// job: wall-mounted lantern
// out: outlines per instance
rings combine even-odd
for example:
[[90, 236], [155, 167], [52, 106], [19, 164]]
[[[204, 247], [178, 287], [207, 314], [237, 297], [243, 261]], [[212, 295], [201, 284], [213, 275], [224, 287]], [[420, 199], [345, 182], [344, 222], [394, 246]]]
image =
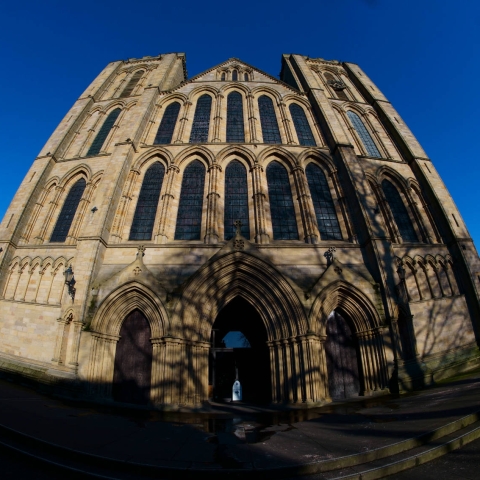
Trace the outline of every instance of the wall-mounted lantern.
[[76, 282], [74, 278], [74, 273], [71, 264], [64, 272], [65, 279], [65, 283], [68, 287], [68, 293], [71, 297], [73, 301], [75, 299], [74, 298], [76, 290], [74, 286]]

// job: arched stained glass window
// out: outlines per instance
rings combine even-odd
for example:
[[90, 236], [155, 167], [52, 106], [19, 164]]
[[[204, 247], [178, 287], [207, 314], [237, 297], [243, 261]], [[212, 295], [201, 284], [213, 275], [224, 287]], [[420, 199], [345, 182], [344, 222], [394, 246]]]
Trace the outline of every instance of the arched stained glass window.
[[156, 162], [146, 171], [140, 192], [130, 232], [129, 240], [151, 240], [158, 204], [160, 193], [165, 172], [164, 166], [160, 163]]
[[380, 158], [381, 156], [374, 142], [362, 121], [357, 114], [351, 111], [348, 111], [347, 114], [350, 120], [361, 140], [364, 145], [368, 155], [374, 157]]
[[418, 242], [418, 238], [406, 208], [398, 191], [394, 185], [386, 179], [382, 181], [382, 188], [391, 211], [403, 241], [408, 242]]
[[49, 242], [63, 242], [65, 241], [71, 226], [80, 201], [86, 187], [86, 182], [82, 177], [71, 188], [66, 198]]
[[270, 97], [262, 94], [258, 100], [263, 139], [264, 143], [277, 144], [281, 144], [281, 139], [277, 120], [274, 107], [273, 102]]
[[247, 73], [245, 73], [244, 76], [244, 81], [249, 81], [249, 77]]
[[143, 76], [144, 72], [143, 70], [138, 70], [140, 71], [135, 72], [126, 86], [120, 95], [120, 98], [122, 98], [130, 96], [133, 90], [136, 86], [141, 78]]
[[347, 101], [349, 100], [343, 88], [336, 87], [336, 85], [340, 86], [344, 84], [336, 79], [335, 78], [331, 73], [327, 72], [324, 75], [325, 79], [326, 79], [328, 84], [332, 87], [336, 94], [339, 99]]
[[98, 155], [100, 152], [107, 137], [115, 123], [122, 109], [118, 108], [112, 111], [107, 117], [94, 140], [88, 151], [86, 155], [91, 156]]
[[195, 160], [186, 167], [182, 181], [181, 192], [176, 224], [175, 240], [200, 240], [204, 189], [205, 173], [205, 169], [201, 161]]
[[274, 240], [298, 240], [299, 238], [297, 225], [293, 201], [289, 179], [288, 172], [280, 163], [273, 161], [268, 166], [266, 171], [270, 204], [271, 217]]
[[231, 92], [227, 98], [227, 115], [226, 138], [227, 142], [234, 143], [242, 143], [245, 141], [244, 126], [243, 107], [242, 96], [239, 92]]
[[237, 70], [233, 70], [232, 75], [232, 81], [237, 81], [238, 79], [238, 74]]
[[222, 73], [221, 77], [221, 81], [225, 81], [226, 79], [226, 74], [224, 73]]
[[316, 217], [320, 234], [322, 240], [342, 240], [342, 236], [334, 205], [326, 177], [321, 168], [311, 162], [306, 169], [306, 175], [313, 203]]
[[208, 137], [212, 100], [212, 96], [205, 94], [198, 99], [193, 122], [192, 129], [190, 137], [190, 143], [204, 143], [208, 141]]
[[166, 107], [164, 114], [155, 138], [154, 144], [171, 144], [173, 134], [177, 120], [178, 115], [180, 110], [180, 102], [173, 102]]
[[315, 141], [309, 124], [305, 113], [304, 109], [297, 104], [290, 104], [289, 108], [293, 121], [297, 135], [300, 145], [307, 146], [316, 146]]
[[235, 231], [234, 222], [239, 219], [242, 223], [241, 230], [241, 235], [248, 239], [250, 238], [249, 217], [247, 179], [247, 175], [245, 167], [238, 161], [234, 160], [228, 164], [225, 173], [225, 203], [224, 230], [225, 241], [233, 238]]

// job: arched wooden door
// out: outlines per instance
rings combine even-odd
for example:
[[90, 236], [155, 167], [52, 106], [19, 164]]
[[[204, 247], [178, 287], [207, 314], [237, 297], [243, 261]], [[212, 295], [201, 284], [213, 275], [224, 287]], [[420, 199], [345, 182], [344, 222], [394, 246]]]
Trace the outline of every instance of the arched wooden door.
[[329, 391], [332, 399], [340, 399], [350, 397], [359, 394], [360, 386], [356, 343], [351, 330], [346, 320], [337, 312], [334, 311], [330, 315], [327, 322], [327, 339], [325, 345], [327, 364]]
[[120, 339], [117, 345], [115, 359], [113, 387], [113, 397], [115, 401], [137, 404], [146, 404], [149, 402], [151, 382], [152, 354], [153, 349], [151, 341], [151, 330], [148, 322], [144, 315], [136, 309], [127, 316], [122, 325], [120, 332]]

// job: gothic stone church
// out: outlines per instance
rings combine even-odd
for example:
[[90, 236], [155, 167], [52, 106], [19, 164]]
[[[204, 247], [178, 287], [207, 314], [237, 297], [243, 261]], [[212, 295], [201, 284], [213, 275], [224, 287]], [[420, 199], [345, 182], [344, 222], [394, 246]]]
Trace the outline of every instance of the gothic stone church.
[[464, 222], [430, 159], [387, 99], [358, 65], [291, 54], [282, 56], [280, 80], [234, 57], [188, 80], [184, 54], [174, 53], [109, 63], [74, 104], [33, 163], [1, 223], [0, 373], [95, 401], [146, 405], [158, 408], [196, 407], [209, 401], [229, 399], [235, 379], [241, 380], [244, 401], [271, 404], [320, 404], [337, 399], [418, 388], [478, 365], [480, 330], [480, 261]]

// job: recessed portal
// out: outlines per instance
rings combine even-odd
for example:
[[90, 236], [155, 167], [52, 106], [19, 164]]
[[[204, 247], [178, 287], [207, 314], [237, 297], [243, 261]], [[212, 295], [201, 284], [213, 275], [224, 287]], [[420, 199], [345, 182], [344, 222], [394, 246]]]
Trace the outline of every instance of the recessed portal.
[[244, 299], [238, 297], [233, 300], [219, 313], [212, 330], [209, 375], [210, 397], [217, 401], [230, 401], [232, 397], [232, 387], [238, 375], [242, 388], [244, 401], [258, 403], [269, 403], [271, 399], [271, 392], [269, 354], [267, 343], [267, 334], [262, 320], [257, 311]]
[[136, 310], [127, 316], [121, 327], [120, 334], [120, 339], [117, 344], [115, 359], [113, 387], [113, 397], [115, 401], [137, 404], [146, 404], [149, 402], [151, 382], [152, 354], [151, 332], [149, 324], [144, 315], [140, 311]]
[[326, 330], [327, 338], [325, 345], [327, 364], [329, 392], [332, 399], [336, 400], [351, 397], [359, 394], [360, 388], [357, 348], [357, 343], [352, 333], [350, 326], [342, 315], [334, 310], [328, 317]]

